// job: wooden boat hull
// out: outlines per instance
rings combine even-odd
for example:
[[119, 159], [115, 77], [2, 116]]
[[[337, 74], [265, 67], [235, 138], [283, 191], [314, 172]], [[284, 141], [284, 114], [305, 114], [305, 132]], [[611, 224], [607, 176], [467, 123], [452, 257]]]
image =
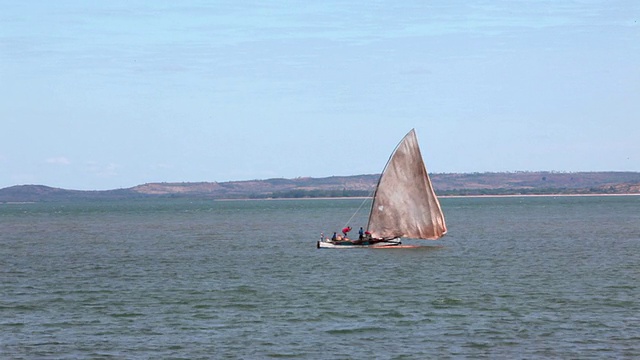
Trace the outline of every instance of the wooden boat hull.
[[317, 243], [317, 248], [345, 249], [362, 248], [378, 248], [398, 246], [402, 243], [398, 240], [394, 240], [369, 244], [356, 244], [345, 241], [339, 242], [333, 242], [326, 240], [318, 240]]

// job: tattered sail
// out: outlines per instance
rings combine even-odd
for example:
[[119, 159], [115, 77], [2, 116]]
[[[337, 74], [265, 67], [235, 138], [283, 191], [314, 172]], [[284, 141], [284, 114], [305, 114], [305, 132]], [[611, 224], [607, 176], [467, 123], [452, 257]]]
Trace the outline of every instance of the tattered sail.
[[415, 131], [412, 129], [403, 139], [392, 154], [381, 176], [375, 193], [368, 224], [368, 230], [375, 239], [389, 239], [404, 237], [419, 239], [438, 239], [447, 232], [444, 216], [425, 167], [420, 151]]

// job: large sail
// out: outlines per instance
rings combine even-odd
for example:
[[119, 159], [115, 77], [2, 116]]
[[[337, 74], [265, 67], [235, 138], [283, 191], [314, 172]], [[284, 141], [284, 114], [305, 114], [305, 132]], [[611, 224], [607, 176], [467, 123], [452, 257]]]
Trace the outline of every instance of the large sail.
[[415, 131], [412, 129], [403, 139], [392, 154], [381, 176], [375, 193], [368, 224], [368, 229], [371, 233], [373, 238], [388, 239], [403, 237], [419, 239], [438, 239], [447, 232], [444, 216], [425, 167], [420, 151]]

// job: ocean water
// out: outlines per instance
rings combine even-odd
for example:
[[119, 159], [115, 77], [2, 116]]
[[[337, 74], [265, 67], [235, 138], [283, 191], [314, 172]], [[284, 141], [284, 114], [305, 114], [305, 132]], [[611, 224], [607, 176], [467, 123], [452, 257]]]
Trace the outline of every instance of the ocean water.
[[351, 217], [354, 229], [366, 225], [367, 204], [358, 199], [263, 201], [190, 201], [178, 199], [34, 204], [0, 204], [0, 359], [255, 359], [278, 358], [315, 359], [391, 359], [640, 358], [640, 196], [595, 197], [446, 198], [441, 200], [450, 233], [442, 240], [421, 242], [427, 246], [416, 249], [315, 249], [320, 232], [338, 231]]

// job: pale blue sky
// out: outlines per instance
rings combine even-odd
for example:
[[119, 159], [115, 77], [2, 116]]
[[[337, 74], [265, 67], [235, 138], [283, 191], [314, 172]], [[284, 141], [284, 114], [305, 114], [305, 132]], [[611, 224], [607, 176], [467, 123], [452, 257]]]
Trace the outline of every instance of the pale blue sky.
[[640, 7], [639, 1], [246, 1], [0, 1], [0, 188], [25, 183], [76, 189], [112, 189], [152, 182], [220, 181], [380, 173], [392, 149], [407, 131], [415, 127], [429, 172], [536, 171], [640, 171]]

